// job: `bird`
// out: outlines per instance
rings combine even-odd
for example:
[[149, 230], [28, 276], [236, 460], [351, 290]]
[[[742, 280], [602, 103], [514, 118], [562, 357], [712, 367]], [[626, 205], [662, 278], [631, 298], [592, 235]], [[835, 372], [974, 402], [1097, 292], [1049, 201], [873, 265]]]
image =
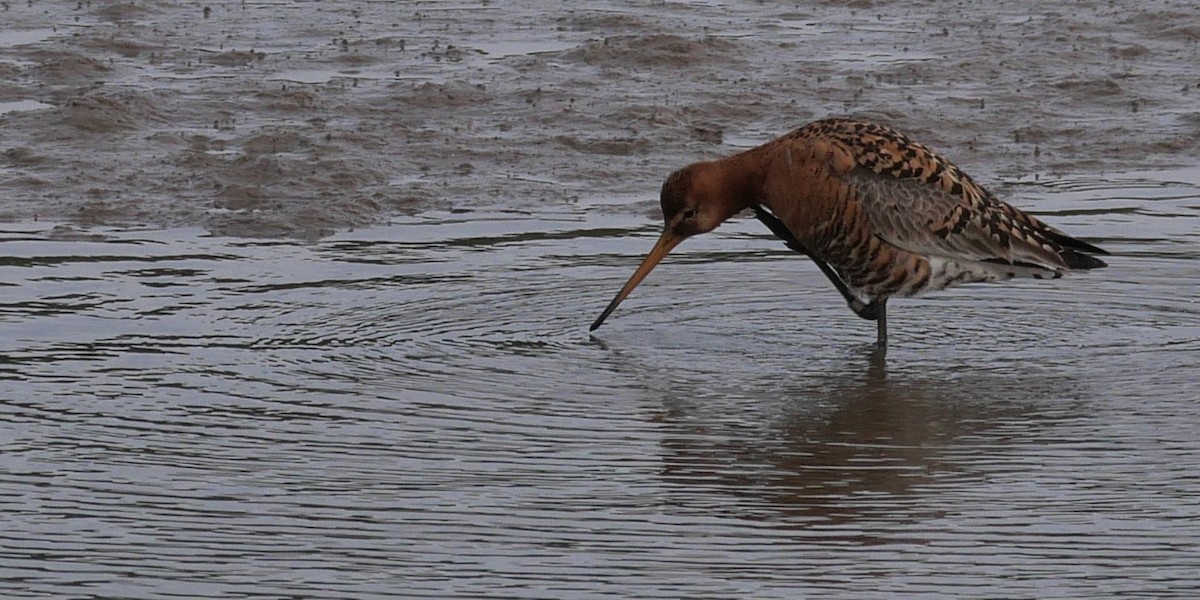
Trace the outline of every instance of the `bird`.
[[836, 117], [814, 121], [761, 145], [722, 159], [692, 163], [672, 173], [661, 187], [660, 200], [664, 221], [663, 233], [629, 279], [588, 330], [595, 331], [646, 276], [684, 239], [711, 231], [730, 218], [748, 209], [791, 249], [812, 259], [858, 317], [876, 322], [876, 346], [887, 348], [887, 300], [894, 296], [909, 297], [965, 283], [1001, 281], [1019, 277], [1054, 279], [1069, 271], [1107, 267], [1096, 255], [1108, 255], [1105, 250], [1073, 237], [997, 198], [945, 157], [890, 126], [854, 118]]

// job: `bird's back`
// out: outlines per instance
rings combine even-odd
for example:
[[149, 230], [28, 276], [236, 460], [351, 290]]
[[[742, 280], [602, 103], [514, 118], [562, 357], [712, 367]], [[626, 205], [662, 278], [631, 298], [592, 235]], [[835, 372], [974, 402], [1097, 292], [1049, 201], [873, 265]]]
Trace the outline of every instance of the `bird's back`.
[[[887, 126], [847, 119], [829, 119], [811, 123], [781, 138], [773, 151], [819, 163], [790, 171], [795, 174], [768, 186], [768, 203], [778, 212], [791, 215], [784, 220], [803, 243], [837, 270], [851, 290], [871, 298], [920, 293], [961, 283], [1022, 277], [1057, 278], [1070, 269], [1092, 269], [1106, 264], [1089, 254], [1105, 254], [1103, 250], [1072, 237], [999, 200], [946, 158]], [[802, 196], [806, 205], [818, 207], [813, 215], [777, 207]]]

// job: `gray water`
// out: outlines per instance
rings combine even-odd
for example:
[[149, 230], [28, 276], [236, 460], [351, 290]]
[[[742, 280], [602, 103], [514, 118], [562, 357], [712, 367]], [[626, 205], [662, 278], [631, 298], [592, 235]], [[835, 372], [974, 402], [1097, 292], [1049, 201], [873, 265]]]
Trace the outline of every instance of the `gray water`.
[[74, 234], [35, 223], [0, 225], [0, 596], [25, 598], [738, 597], [1195, 597], [1200, 572], [1200, 171], [1185, 171], [1007, 183], [1005, 196], [1112, 252], [1110, 268], [1054, 281], [967, 287], [891, 305], [892, 346], [885, 359], [871, 352], [874, 325], [854, 317], [817, 270], [746, 218], [682, 245], [592, 337], [585, 330], [651, 245], [660, 227], [625, 204], [597, 201], [560, 213], [429, 213], [311, 243], [214, 238], [192, 230], [108, 230]]

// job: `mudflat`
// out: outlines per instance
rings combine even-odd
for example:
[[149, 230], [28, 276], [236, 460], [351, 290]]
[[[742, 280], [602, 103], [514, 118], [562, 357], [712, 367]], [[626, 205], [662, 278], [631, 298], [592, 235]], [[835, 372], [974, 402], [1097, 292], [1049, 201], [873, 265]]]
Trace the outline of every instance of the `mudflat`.
[[313, 237], [431, 210], [508, 210], [535, 213], [544, 207], [657, 212], [657, 190], [665, 174], [692, 161], [725, 155], [775, 137], [814, 118], [851, 114], [892, 124], [939, 150], [984, 183], [1035, 173], [1093, 174], [1193, 164], [1200, 143], [1200, 19], [1187, 4], [1153, 1], [1130, 5], [1036, 1], [930, 3], [861, 0], [848, 2], [656, 3], [601, 1], [570, 9], [558, 2], [223, 2], [51, 3], [28, 1], [0, 3], [0, 220], [202, 228], [219, 235]]

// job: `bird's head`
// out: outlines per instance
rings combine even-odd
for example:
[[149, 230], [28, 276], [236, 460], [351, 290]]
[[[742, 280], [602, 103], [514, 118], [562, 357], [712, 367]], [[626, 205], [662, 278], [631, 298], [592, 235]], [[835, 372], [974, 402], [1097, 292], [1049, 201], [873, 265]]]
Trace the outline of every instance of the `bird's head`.
[[735, 213], [727, 209], [726, 194], [722, 193], [719, 169], [712, 163], [699, 162], [673, 172], [663, 183], [659, 201], [662, 205], [662, 220], [664, 224], [664, 234], [669, 233], [680, 241], [687, 239], [693, 235], [710, 232]]
[[591, 330], [598, 328], [620, 303], [671, 250], [688, 237], [711, 231], [741, 209], [725, 190], [720, 169], [716, 163], [696, 163], [677, 171], [667, 178], [662, 187], [660, 198], [664, 221], [664, 230], [657, 242], [625, 285], [591, 326]]

